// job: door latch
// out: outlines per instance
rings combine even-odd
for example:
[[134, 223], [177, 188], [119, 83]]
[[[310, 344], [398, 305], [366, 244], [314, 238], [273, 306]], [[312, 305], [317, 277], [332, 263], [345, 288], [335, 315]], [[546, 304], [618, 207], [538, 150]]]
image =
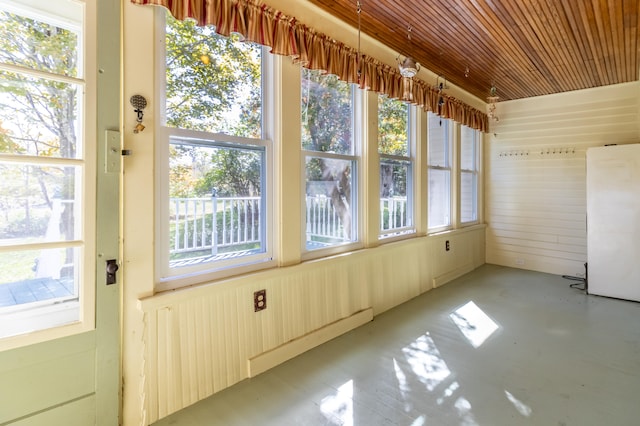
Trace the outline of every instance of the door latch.
[[111, 260], [106, 260], [106, 284], [108, 285], [115, 284], [116, 282], [116, 272], [118, 271], [119, 267], [119, 266], [116, 259], [109, 259]]

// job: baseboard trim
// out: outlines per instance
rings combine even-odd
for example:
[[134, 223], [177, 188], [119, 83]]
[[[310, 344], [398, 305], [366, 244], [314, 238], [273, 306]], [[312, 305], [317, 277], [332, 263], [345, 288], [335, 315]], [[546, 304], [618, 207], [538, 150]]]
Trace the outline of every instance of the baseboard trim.
[[441, 275], [433, 278], [433, 287], [436, 288], [445, 284], [448, 282], [453, 280], [465, 274], [474, 270], [475, 269], [473, 263], [468, 263], [464, 265], [451, 271]]
[[369, 308], [358, 312], [348, 317], [337, 321], [284, 344], [273, 349], [248, 359], [248, 377], [254, 377], [282, 363], [349, 331], [367, 323], [373, 319], [373, 309]]

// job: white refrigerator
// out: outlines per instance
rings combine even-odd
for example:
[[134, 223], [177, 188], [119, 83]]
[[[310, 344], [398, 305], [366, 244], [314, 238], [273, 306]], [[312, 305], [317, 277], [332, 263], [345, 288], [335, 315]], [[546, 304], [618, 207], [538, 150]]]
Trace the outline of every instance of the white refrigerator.
[[592, 294], [636, 301], [640, 301], [640, 144], [630, 144], [590, 148], [586, 152], [587, 196], [587, 229], [588, 293]]

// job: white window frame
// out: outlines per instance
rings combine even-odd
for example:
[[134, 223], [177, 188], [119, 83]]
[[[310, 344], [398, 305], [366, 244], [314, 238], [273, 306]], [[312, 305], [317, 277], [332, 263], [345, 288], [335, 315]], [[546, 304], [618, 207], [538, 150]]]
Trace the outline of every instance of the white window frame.
[[[362, 130], [364, 123], [363, 105], [366, 99], [366, 91], [359, 89], [354, 83], [348, 83], [351, 90], [352, 114], [352, 154], [338, 154], [326, 152], [306, 150], [300, 145], [301, 153], [301, 188], [301, 261], [320, 258], [355, 250], [363, 247], [360, 211], [359, 206], [362, 202], [362, 193], [360, 185], [360, 179], [362, 155]], [[325, 248], [307, 249], [306, 229], [307, 225], [306, 216], [306, 188], [304, 184], [306, 180], [306, 160], [313, 157], [351, 161], [352, 166], [351, 177], [351, 228], [353, 234], [352, 241], [334, 245]]]
[[10, 64], [0, 64], [0, 69], [42, 79], [53, 80], [78, 86], [78, 137], [77, 158], [61, 158], [0, 154], [0, 160], [15, 164], [63, 167], [77, 167], [74, 198], [77, 202], [74, 211], [77, 232], [75, 239], [66, 241], [1, 245], [0, 251], [56, 249], [77, 248], [74, 264], [78, 299], [62, 303], [60, 298], [16, 306], [0, 310], [0, 351], [84, 332], [95, 328], [95, 313], [96, 215], [96, 121], [97, 67], [96, 47], [97, 42], [96, 25], [96, 6], [94, 1], [71, 1], [67, 3], [37, 0], [3, 0], [0, 9], [55, 25], [78, 33], [78, 76], [74, 77], [53, 74]]
[[[393, 228], [385, 230], [382, 229], [383, 220], [382, 215], [382, 206], [380, 209], [380, 228], [378, 237], [381, 242], [391, 241], [395, 241], [397, 237], [407, 236], [415, 233], [414, 198], [414, 165], [415, 161], [414, 146], [413, 139], [414, 141], [415, 128], [412, 111], [415, 106], [405, 102], [407, 117], [407, 153], [405, 156], [385, 154], [380, 151], [378, 134], [378, 142], [379, 168], [383, 162], [392, 163], [407, 165], [407, 179], [406, 186], [407, 202], [406, 206], [407, 216], [407, 225], [403, 227]], [[379, 121], [379, 113], [377, 116]]]
[[[272, 140], [264, 138], [249, 138], [225, 134], [183, 129], [166, 126], [165, 105], [165, 88], [166, 84], [165, 63], [165, 42], [166, 12], [162, 7], [156, 11], [156, 31], [158, 35], [156, 43], [157, 109], [161, 113], [156, 135], [157, 192], [156, 203], [156, 234], [158, 238], [156, 246], [156, 291], [164, 291], [247, 273], [275, 266], [273, 229], [274, 217], [274, 157]], [[264, 151], [264, 161], [262, 173], [262, 205], [266, 215], [263, 232], [265, 251], [232, 259], [205, 262], [196, 265], [170, 269], [169, 260], [169, 194], [169, 149], [172, 137], [197, 145], [217, 147], [242, 147]], [[275, 62], [272, 58], [266, 59], [269, 54], [267, 49], [262, 46], [262, 135], [272, 134], [272, 114], [265, 114], [265, 110], [273, 108], [274, 90], [270, 76], [274, 72]]]
[[[480, 167], [480, 160], [482, 133], [478, 130], [462, 125], [460, 125], [460, 135], [458, 143], [460, 147], [459, 151], [460, 153], [459, 174], [459, 187], [458, 191], [460, 195], [459, 212], [458, 214], [460, 227], [473, 225], [479, 223], [479, 212], [480, 204], [479, 202], [480, 192], [479, 188], [480, 184], [480, 175], [479, 171]], [[473, 191], [473, 198], [472, 203], [475, 214], [475, 218], [471, 220], [465, 221], [462, 220], [462, 176], [465, 174], [469, 174], [473, 176], [475, 184]], [[472, 133], [473, 151], [473, 169], [464, 169], [462, 166], [462, 133], [464, 126]]]
[[[428, 112], [427, 123], [427, 147], [430, 143], [429, 128], [429, 114], [432, 114], [442, 120], [442, 125], [446, 125], [445, 139], [447, 143], [445, 154], [446, 164], [443, 166], [432, 165], [429, 156], [429, 149], [427, 149], [427, 179], [430, 170], [440, 170], [449, 172], [449, 224], [434, 226], [432, 227], [428, 226], [428, 233], [435, 233], [453, 229], [455, 213], [454, 210], [454, 202], [456, 194], [454, 191], [454, 170], [453, 166], [454, 150], [454, 141], [453, 134], [456, 123], [449, 119], [442, 118], [431, 112]], [[427, 186], [427, 215], [429, 216], [429, 207], [428, 202], [432, 189], [430, 183]], [[426, 222], [429, 223], [429, 217]]]

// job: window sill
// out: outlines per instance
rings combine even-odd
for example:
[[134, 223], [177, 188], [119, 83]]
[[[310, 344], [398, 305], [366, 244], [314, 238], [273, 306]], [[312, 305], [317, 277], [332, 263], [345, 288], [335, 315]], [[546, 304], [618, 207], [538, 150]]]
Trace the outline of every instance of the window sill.
[[427, 237], [437, 237], [447, 235], [476, 231], [477, 230], [486, 228], [487, 225], [483, 223], [476, 223], [478, 224], [473, 224], [462, 226], [458, 228], [453, 228], [441, 230], [437, 230], [432, 232], [427, 233]]

